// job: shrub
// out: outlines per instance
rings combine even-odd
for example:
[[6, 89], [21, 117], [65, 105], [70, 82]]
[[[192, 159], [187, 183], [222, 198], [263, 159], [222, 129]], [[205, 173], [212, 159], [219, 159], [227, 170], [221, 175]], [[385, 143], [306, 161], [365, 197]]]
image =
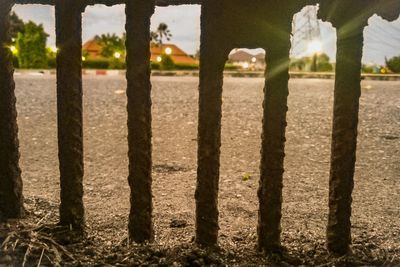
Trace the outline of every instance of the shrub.
[[50, 57], [49, 59], [48, 57], [47, 63], [49, 68], [52, 69], [56, 68], [56, 58], [54, 57]]
[[82, 62], [82, 67], [88, 69], [108, 69], [110, 66], [110, 61], [108, 60], [87, 60]]
[[199, 69], [199, 65], [197, 64], [191, 64], [181, 63], [177, 63], [179, 64], [175, 64], [175, 69], [178, 70], [197, 70]]
[[387, 68], [394, 73], [400, 73], [400, 56], [396, 56], [389, 59], [385, 59]]
[[317, 65], [317, 71], [322, 72], [329, 72], [333, 71], [333, 67], [331, 63], [327, 62], [318, 62]]
[[227, 63], [225, 66], [225, 70], [231, 71], [238, 70], [239, 68], [238, 66], [231, 64]]
[[175, 64], [171, 57], [172, 56], [166, 55], [162, 55], [162, 59], [160, 63], [160, 69], [163, 70], [174, 70], [175, 68]]
[[160, 64], [156, 62], [151, 62], [151, 69], [154, 70], [160, 70]]
[[109, 61], [109, 64], [108, 68], [111, 69], [126, 69], [126, 63], [123, 61], [117, 59], [113, 59]]
[[373, 66], [368, 66], [370, 65], [363, 64], [362, 67], [362, 73], [367, 73], [369, 74], [374, 72], [374, 70]]

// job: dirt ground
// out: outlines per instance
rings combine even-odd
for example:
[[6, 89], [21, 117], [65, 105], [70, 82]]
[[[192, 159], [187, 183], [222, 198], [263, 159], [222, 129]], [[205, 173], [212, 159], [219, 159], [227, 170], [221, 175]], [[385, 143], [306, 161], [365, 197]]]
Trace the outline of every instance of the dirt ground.
[[[353, 200], [353, 255], [339, 259], [328, 256], [324, 243], [327, 212], [330, 146], [333, 94], [333, 80], [291, 80], [290, 89], [284, 183], [284, 198], [282, 228], [282, 243], [288, 250], [288, 260], [276, 259], [270, 255], [266, 257], [256, 251], [257, 195], [259, 172], [263, 79], [226, 78], [224, 88], [220, 190], [219, 197], [220, 221], [219, 251], [203, 251], [193, 245], [195, 205], [194, 196], [196, 179], [197, 123], [198, 79], [189, 77], [153, 77], [153, 179], [155, 243], [144, 246], [127, 247], [127, 218], [129, 210], [129, 190], [127, 179], [126, 83], [122, 76], [112, 77], [84, 77], [84, 124], [85, 168], [84, 187], [88, 238], [84, 243], [64, 246], [71, 253], [61, 257], [62, 265], [83, 266], [91, 265], [178, 266], [224, 265], [231, 266], [287, 266], [291, 265], [322, 266], [400, 266], [400, 82], [362, 81], [363, 93], [361, 101], [358, 150]], [[59, 194], [56, 129], [56, 93], [54, 76], [24, 76], [16, 76], [21, 148], [21, 164], [27, 208], [30, 214], [19, 227], [25, 229], [57, 222]], [[5, 266], [19, 259], [8, 257], [2, 261]], [[37, 264], [40, 253], [27, 258]], [[4, 233], [13, 225], [2, 225], [0, 230]]]

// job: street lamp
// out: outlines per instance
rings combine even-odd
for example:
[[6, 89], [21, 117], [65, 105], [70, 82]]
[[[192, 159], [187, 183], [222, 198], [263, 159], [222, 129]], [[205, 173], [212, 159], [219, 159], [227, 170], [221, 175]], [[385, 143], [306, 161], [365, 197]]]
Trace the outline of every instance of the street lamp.
[[10, 49], [12, 53], [12, 54], [16, 55], [18, 52], [17, 48], [16, 47], [12, 45], [11, 47], [10, 45]]
[[167, 55], [171, 55], [172, 53], [172, 49], [169, 47], [168, 46], [165, 50], [165, 52]]
[[312, 72], [316, 72], [317, 70], [317, 62], [318, 54], [321, 53], [322, 49], [322, 44], [320, 40], [315, 39], [308, 44], [308, 53], [312, 55], [312, 63], [311, 70]]
[[49, 49], [54, 53], [57, 53], [58, 52], [58, 48], [54, 46]]
[[161, 56], [157, 56], [157, 62], [161, 62], [162, 61], [162, 57]]
[[121, 53], [117, 52], [115, 52], [114, 55], [115, 58], [118, 59], [121, 57]]

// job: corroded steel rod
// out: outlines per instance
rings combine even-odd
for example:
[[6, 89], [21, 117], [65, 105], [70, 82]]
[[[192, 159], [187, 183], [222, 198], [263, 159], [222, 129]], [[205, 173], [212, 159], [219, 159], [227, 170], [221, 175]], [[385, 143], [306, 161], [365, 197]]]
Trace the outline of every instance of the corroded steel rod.
[[280, 36], [275, 39], [274, 45], [266, 49], [268, 54], [266, 61], [268, 65], [268, 71], [266, 71], [266, 81], [264, 90], [262, 140], [259, 190], [258, 188], [259, 206], [258, 233], [258, 246], [260, 250], [269, 251], [280, 251], [280, 245], [282, 197], [285, 149], [286, 114], [288, 109], [287, 104], [289, 72], [290, 30], [287, 30], [285, 39]]
[[12, 62], [13, 56], [9, 46], [11, 42], [9, 14], [13, 5], [13, 1], [9, 0], [2, 0], [0, 3], [0, 221], [10, 218], [18, 218], [22, 216], [24, 212], [23, 205], [22, 185], [21, 172], [19, 165], [19, 147], [16, 104], [15, 87], [13, 76], [14, 70]]
[[[327, 244], [329, 251], [343, 255], [348, 252], [351, 241], [351, 215], [352, 193], [354, 185], [354, 173], [355, 169], [358, 126], [359, 100], [361, 93], [361, 67], [363, 47], [363, 31], [369, 18], [375, 11], [376, 1], [366, 1], [362, 0], [348, 1], [342, 0], [334, 2], [326, 2], [320, 6], [319, 14], [320, 18], [330, 21], [337, 31], [336, 76], [335, 80], [333, 122], [331, 152], [331, 163], [329, 183], [329, 211], [327, 231]], [[365, 11], [358, 8], [361, 4], [365, 5]]]
[[57, 59], [57, 103], [58, 135], [60, 174], [61, 197], [60, 212], [60, 223], [63, 225], [72, 225], [75, 229], [79, 230], [83, 229], [84, 225], [83, 185], [82, 182], [84, 173], [83, 152], [82, 107], [82, 69], [81, 64], [82, 56], [81, 15], [82, 5], [80, 0], [57, 0], [55, 8], [56, 14], [56, 43], [58, 48]]
[[128, 116], [129, 174], [128, 178], [131, 189], [131, 207], [129, 219], [129, 232], [130, 240], [140, 243], [153, 240], [154, 236], [152, 217], [152, 148], [151, 107], [150, 56], [150, 23], [151, 17], [154, 12], [154, 1], [150, 0], [131, 0], [126, 5], [126, 28], [127, 38], [126, 42], [127, 54], [127, 71], [126, 75], [127, 81], [127, 94], [128, 102], [127, 106]]
[[[221, 43], [217, 42], [214, 43], [209, 41], [210, 36], [203, 32], [201, 46], [200, 74], [198, 128], [198, 155], [197, 186], [195, 194], [196, 202], [196, 242], [201, 245], [206, 246], [213, 246], [217, 244], [218, 230], [218, 197], [220, 158], [221, 135], [222, 99], [223, 73], [225, 64], [230, 50], [222, 48]], [[206, 23], [203, 19], [202, 23]]]
[[329, 216], [327, 232], [327, 241], [328, 247], [331, 251], [343, 254], [348, 251], [351, 240], [351, 214], [352, 192], [354, 185], [353, 179], [354, 175], [356, 156], [357, 133], [359, 106], [359, 100], [361, 93], [361, 64], [363, 44], [363, 27], [361, 27], [350, 34], [346, 33], [344, 29], [338, 29], [337, 44], [336, 76], [334, 96], [334, 108], [331, 156], [331, 165], [329, 185], [330, 190], [329, 195]]

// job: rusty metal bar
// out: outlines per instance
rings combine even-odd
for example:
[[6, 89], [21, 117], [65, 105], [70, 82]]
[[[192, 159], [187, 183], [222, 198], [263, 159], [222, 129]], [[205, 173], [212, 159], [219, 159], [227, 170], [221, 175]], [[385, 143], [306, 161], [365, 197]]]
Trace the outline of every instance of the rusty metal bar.
[[[158, 6], [184, 5], [199, 5], [205, 0], [155, 0], [155, 5]], [[125, 4], [128, 0], [83, 0], [85, 5], [92, 5], [101, 4], [105, 5], [110, 6], [121, 4]], [[32, 4], [51, 5], [55, 5], [55, 0], [15, 0], [16, 4]]]
[[15, 85], [13, 77], [14, 70], [12, 62], [13, 56], [9, 46], [11, 42], [9, 14], [14, 3], [10, 0], [2, 0], [0, 3], [0, 221], [12, 218], [19, 218], [24, 214], [22, 188], [21, 171], [19, 167], [19, 145], [15, 89]]
[[363, 43], [363, 27], [360, 27], [353, 32], [348, 33], [344, 25], [343, 28], [338, 28], [337, 43], [336, 78], [334, 96], [334, 112], [333, 121], [331, 165], [329, 185], [330, 190], [329, 195], [329, 216], [327, 232], [327, 239], [328, 247], [331, 251], [342, 254], [347, 253], [351, 240], [351, 214], [352, 192], [354, 185], [353, 177], [355, 169], [359, 104], [359, 100], [361, 93], [361, 66]]
[[[352, 193], [354, 185], [354, 179], [358, 127], [359, 99], [361, 95], [361, 67], [363, 47], [363, 31], [368, 22], [368, 18], [376, 11], [376, 1], [366, 2], [362, 0], [348, 1], [343, 0], [336, 2], [326, 2], [321, 5], [319, 11], [319, 17], [330, 22], [337, 30], [336, 78], [335, 78], [334, 101], [333, 122], [331, 152], [331, 163], [329, 183], [329, 211], [327, 231], [327, 244], [329, 251], [342, 255], [348, 253], [351, 242], [351, 215]], [[360, 4], [364, 4], [364, 9], [359, 8]]]
[[205, 246], [213, 246], [217, 244], [218, 232], [218, 197], [220, 158], [221, 135], [222, 99], [223, 75], [224, 68], [230, 49], [224, 49], [220, 42], [209, 42], [210, 35], [203, 31], [201, 46], [199, 97], [198, 150], [197, 186], [195, 194], [196, 202], [196, 243]]
[[83, 152], [82, 108], [82, 69], [81, 65], [82, 57], [81, 16], [82, 4], [80, 0], [57, 0], [55, 5], [56, 19], [56, 43], [58, 48], [57, 59], [57, 85], [58, 137], [61, 189], [60, 222], [63, 225], [71, 225], [77, 230], [83, 229], [85, 221], [83, 199], [83, 186], [82, 182], [84, 173]]
[[128, 116], [129, 174], [128, 180], [131, 188], [131, 207], [129, 219], [129, 232], [130, 240], [140, 243], [154, 240], [154, 235], [152, 217], [152, 143], [151, 139], [152, 135], [151, 123], [152, 119], [151, 114], [150, 49], [150, 29], [151, 17], [154, 12], [155, 5], [153, 0], [133, 0], [126, 3], [126, 31], [127, 37], [126, 44], [127, 56], [126, 60], [127, 64], [127, 71], [126, 75], [127, 83], [127, 94], [128, 102], [127, 106]]
[[267, 54], [266, 61], [268, 65], [268, 69], [266, 72], [266, 81], [264, 90], [262, 140], [260, 171], [260, 180], [258, 192], [259, 202], [258, 235], [258, 246], [260, 250], [269, 251], [279, 251], [281, 247], [280, 241], [281, 225], [282, 194], [283, 182], [285, 147], [286, 114], [288, 109], [287, 104], [288, 91], [289, 69], [290, 33], [290, 29], [284, 32], [282, 30], [281, 35], [273, 37], [270, 47], [265, 48]]

